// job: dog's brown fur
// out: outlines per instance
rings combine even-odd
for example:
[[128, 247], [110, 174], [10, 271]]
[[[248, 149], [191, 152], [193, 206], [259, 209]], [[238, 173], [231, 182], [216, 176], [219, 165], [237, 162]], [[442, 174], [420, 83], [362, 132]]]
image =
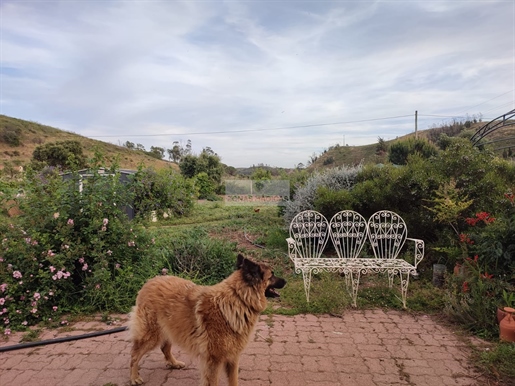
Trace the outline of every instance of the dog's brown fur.
[[221, 367], [223, 367], [228, 377], [229, 386], [238, 386], [238, 366], [240, 354], [245, 347], [261, 312], [266, 308], [265, 292], [271, 296], [278, 296], [272, 288], [282, 288], [286, 283], [283, 279], [275, 277], [270, 267], [266, 264], [253, 262], [238, 255], [238, 270], [222, 282], [212, 286], [199, 286], [190, 281], [172, 276], [161, 276], [149, 280], [138, 293], [136, 304], [131, 313], [129, 328], [133, 343], [130, 365], [130, 373], [131, 385], [139, 385], [144, 382], [139, 375], [138, 364], [143, 355], [159, 345], [170, 368], [181, 368], [186, 365], [175, 358], [171, 352], [172, 343], [176, 344], [201, 360], [201, 386], [217, 386]]

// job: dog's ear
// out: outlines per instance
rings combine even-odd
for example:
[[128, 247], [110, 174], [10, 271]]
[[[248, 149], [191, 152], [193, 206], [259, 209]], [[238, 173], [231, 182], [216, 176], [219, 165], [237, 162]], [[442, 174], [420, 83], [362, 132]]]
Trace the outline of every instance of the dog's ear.
[[250, 283], [248, 284], [253, 284], [263, 279], [263, 274], [260, 265], [244, 257], [240, 254], [237, 261], [238, 269], [241, 269], [243, 278], [244, 278], [245, 282]]
[[243, 264], [246, 259], [242, 254], [238, 254], [237, 259], [236, 265], [236, 269], [241, 269], [243, 265]]

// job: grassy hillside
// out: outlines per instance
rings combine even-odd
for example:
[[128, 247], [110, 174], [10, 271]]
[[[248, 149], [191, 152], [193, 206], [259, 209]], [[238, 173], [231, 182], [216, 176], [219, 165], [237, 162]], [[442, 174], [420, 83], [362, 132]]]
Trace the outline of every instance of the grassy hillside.
[[[69, 140], [74, 140], [80, 142], [88, 158], [92, 157], [96, 148], [105, 156], [109, 163], [118, 158], [119, 162], [121, 168], [130, 169], [136, 169], [142, 162], [145, 166], [159, 169], [176, 165], [164, 160], [159, 160], [148, 155], [141, 151], [134, 150], [130, 150], [124, 147], [92, 139], [73, 133], [36, 123], [10, 117], [4, 115], [0, 115], [0, 168], [2, 168], [6, 162], [10, 162], [16, 166], [24, 166], [30, 162], [34, 150], [38, 145]], [[19, 135], [19, 141], [17, 141], [17, 132]]]
[[[84, 137], [80, 135], [32, 122], [0, 115], [0, 170], [7, 161], [16, 166], [29, 164], [36, 146], [47, 143], [69, 140], [75, 140], [80, 142], [87, 156], [91, 157], [96, 149], [100, 150], [106, 157], [109, 163], [117, 158], [121, 168], [136, 169], [142, 162], [145, 166], [159, 169], [171, 166], [177, 169], [177, 165], [151, 157], [143, 152]], [[317, 156], [316, 160], [310, 165], [309, 169], [322, 169], [345, 165], [353, 165], [362, 162], [384, 163], [388, 159], [386, 154], [376, 154], [377, 143], [368, 145], [360, 146], [332, 146]], [[472, 134], [487, 122], [457, 122], [450, 125], [418, 131], [419, 137], [434, 140], [440, 132], [445, 131], [455, 133], [466, 131]], [[515, 150], [515, 126], [506, 126], [490, 134], [485, 138], [485, 142], [495, 141], [489, 146], [496, 148], [512, 146], [513, 153]], [[9, 144], [9, 133], [20, 132], [20, 143], [16, 145]], [[395, 142], [416, 135], [412, 133], [393, 140], [385, 141], [388, 147]], [[242, 174], [251, 174], [254, 168], [249, 168], [245, 170], [237, 170]], [[500, 149], [497, 154], [502, 155], [504, 150]], [[277, 168], [272, 168], [273, 172], [277, 172]]]
[[[387, 154], [376, 154], [377, 143], [361, 146], [332, 146], [320, 154], [315, 161], [308, 168], [317, 170], [344, 165], [355, 165], [362, 161], [366, 163], [383, 163], [387, 161]], [[502, 156], [504, 151], [510, 148], [515, 154], [515, 125], [503, 127], [487, 135], [483, 141], [490, 148], [496, 151], [499, 156]], [[459, 122], [450, 125], [418, 131], [418, 137], [427, 139], [434, 142], [441, 132], [448, 132], [454, 134], [448, 136], [452, 136], [460, 134], [472, 135], [488, 122], [471, 122], [467, 124]], [[404, 136], [385, 142], [388, 147], [392, 144], [398, 141], [407, 139], [411, 137], [415, 137], [415, 133], [411, 133]]]

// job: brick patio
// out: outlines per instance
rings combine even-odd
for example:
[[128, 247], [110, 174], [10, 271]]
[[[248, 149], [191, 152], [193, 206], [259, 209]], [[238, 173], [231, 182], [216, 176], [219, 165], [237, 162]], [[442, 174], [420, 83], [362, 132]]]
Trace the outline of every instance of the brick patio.
[[[471, 338], [461, 338], [429, 316], [415, 316], [405, 312], [375, 310], [347, 311], [341, 317], [305, 315], [290, 316], [262, 315], [252, 340], [240, 358], [240, 386], [332, 385], [366, 386], [401, 385], [414, 386], [485, 385], [485, 381], [469, 362]], [[129, 334], [125, 331], [104, 336], [0, 353], [0, 385], [13, 386], [128, 385], [130, 348]], [[183, 370], [169, 370], [165, 368], [161, 352], [157, 349], [142, 359], [140, 372], [147, 386], [175, 385], [196, 386], [200, 380], [195, 360], [178, 351], [176, 356], [188, 364]], [[40, 337], [45, 339], [112, 328], [99, 321], [75, 323], [70, 332], [45, 331]], [[14, 333], [7, 342], [1, 342], [0, 346], [16, 344], [23, 335]], [[222, 377], [221, 385], [227, 385], [226, 379]]]

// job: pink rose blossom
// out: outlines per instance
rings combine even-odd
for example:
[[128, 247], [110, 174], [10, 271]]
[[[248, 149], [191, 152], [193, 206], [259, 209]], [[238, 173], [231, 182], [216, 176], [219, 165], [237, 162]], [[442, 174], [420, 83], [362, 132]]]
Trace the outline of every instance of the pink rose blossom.
[[73, 226], [74, 224], [74, 220], [72, 219], [68, 219], [67, 224], [69, 226]]
[[0, 305], [4, 305], [5, 301], [5, 299], [4, 298], [0, 298]]
[[5, 329], [4, 334], [5, 335], [10, 335], [11, 334], [11, 330], [9, 329]]
[[35, 298], [33, 299], [39, 300], [41, 297], [40, 293], [36, 293], [38, 292], [34, 293], [33, 297]]
[[52, 307], [53, 311], [57, 311], [58, 307], [56, 306], [54, 306]]
[[19, 279], [23, 277], [22, 276], [21, 272], [16, 270], [16, 271], [13, 272], [13, 276], [15, 279]]
[[50, 266], [49, 269], [52, 274], [56, 269], [54, 266]]

